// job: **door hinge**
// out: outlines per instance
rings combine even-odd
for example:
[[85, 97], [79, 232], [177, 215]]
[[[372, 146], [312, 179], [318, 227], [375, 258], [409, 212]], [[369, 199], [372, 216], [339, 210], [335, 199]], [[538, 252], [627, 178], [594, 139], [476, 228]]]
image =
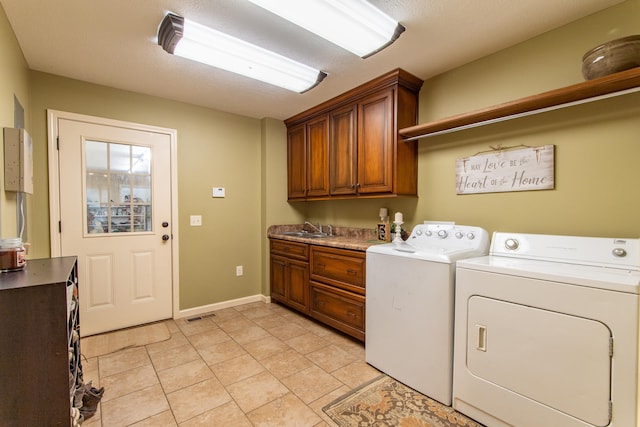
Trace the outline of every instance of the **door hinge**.
[[613, 350], [614, 344], [613, 337], [610, 337], [609, 340], [609, 356], [612, 357], [613, 357]]
[[58, 224], [59, 228], [58, 226], [59, 230], [59, 232], [60, 234], [62, 230], [61, 229], [61, 222], [60, 220]]
[[609, 417], [610, 422], [612, 419], [612, 401], [609, 401], [608, 407]]
[[58, 135], [56, 138], [56, 149], [59, 151], [60, 140]]

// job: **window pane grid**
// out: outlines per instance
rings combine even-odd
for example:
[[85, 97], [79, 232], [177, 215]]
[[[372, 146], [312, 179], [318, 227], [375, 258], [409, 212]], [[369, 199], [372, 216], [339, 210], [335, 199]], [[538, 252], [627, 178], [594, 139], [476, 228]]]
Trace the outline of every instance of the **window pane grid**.
[[151, 149], [148, 147], [106, 142], [85, 141], [87, 220], [87, 233], [121, 233], [144, 232], [152, 231], [151, 192]]

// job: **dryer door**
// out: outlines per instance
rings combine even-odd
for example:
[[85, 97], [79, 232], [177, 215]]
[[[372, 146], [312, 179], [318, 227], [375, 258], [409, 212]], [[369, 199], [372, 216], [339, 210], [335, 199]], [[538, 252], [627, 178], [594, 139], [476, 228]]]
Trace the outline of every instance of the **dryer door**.
[[468, 301], [468, 313], [467, 362], [469, 370], [476, 376], [513, 392], [593, 425], [602, 426], [609, 424], [609, 407], [611, 380], [610, 345], [611, 332], [608, 327], [597, 321], [484, 297], [472, 296]]

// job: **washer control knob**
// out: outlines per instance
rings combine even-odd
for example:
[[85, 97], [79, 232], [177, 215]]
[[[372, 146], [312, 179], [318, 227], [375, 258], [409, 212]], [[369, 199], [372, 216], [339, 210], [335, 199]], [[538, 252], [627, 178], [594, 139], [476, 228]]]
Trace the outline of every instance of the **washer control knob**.
[[420, 229], [416, 230], [416, 234], [417, 236], [421, 236], [422, 235], [422, 231], [423, 230]]
[[433, 233], [429, 230], [428, 229], [425, 233], [425, 235], [430, 237], [432, 234]]
[[461, 232], [459, 231], [455, 233], [455, 237], [459, 239], [463, 238], [464, 236], [465, 235]]
[[626, 250], [622, 248], [614, 248], [612, 252], [613, 255], [621, 258], [626, 256], [627, 254]]
[[437, 234], [438, 236], [439, 237], [443, 239], [447, 237], [448, 234], [446, 230], [439, 230]]
[[514, 250], [518, 248], [519, 244], [517, 240], [515, 239], [510, 238], [505, 241], [505, 245], [506, 249], [510, 250]]
[[475, 234], [471, 232], [470, 231], [467, 235], [467, 237], [470, 241], [471, 240], [475, 239]]

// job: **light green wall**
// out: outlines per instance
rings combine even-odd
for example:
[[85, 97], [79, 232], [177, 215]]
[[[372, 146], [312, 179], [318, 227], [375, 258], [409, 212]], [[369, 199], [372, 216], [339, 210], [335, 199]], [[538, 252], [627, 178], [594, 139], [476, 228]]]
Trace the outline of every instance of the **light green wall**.
[[[2, 138], [2, 127], [14, 127], [14, 95], [18, 100], [25, 110], [25, 116], [29, 106], [29, 100], [28, 69], [21, 50], [5, 15], [4, 10], [0, 6], [0, 58], [2, 58], [2, 65], [0, 69], [0, 138]], [[0, 174], [0, 237], [15, 237], [19, 235], [17, 228], [16, 201], [16, 192], [4, 192], [4, 172]], [[0, 146], [0, 164], [4, 170], [4, 150]], [[25, 128], [30, 132], [29, 119], [25, 117]], [[32, 196], [27, 196], [28, 203]]]
[[287, 185], [286, 162], [287, 155], [286, 138], [286, 127], [282, 121], [273, 119], [263, 119], [262, 124], [262, 224], [261, 230], [263, 238], [262, 243], [263, 264], [262, 285], [262, 294], [269, 295], [269, 242], [267, 236], [268, 226], [275, 224], [294, 224], [304, 222], [304, 218], [296, 209], [294, 205], [286, 203], [287, 195]]
[[[34, 145], [36, 198], [33, 210], [39, 214], [34, 220], [33, 251], [45, 257], [49, 254], [46, 110], [52, 109], [177, 129], [179, 235], [180, 309], [196, 307], [261, 293], [262, 268], [261, 253], [262, 232], [261, 219], [261, 122], [258, 120], [144, 95], [123, 91], [38, 72], [31, 72], [32, 103], [31, 109]], [[203, 227], [189, 227], [189, 215], [202, 215]], [[213, 186], [226, 188], [226, 198], [212, 198], [211, 191]], [[235, 277], [235, 265], [244, 265], [244, 276]]]
[[[392, 211], [402, 211], [408, 228], [424, 220], [452, 220], [458, 223], [482, 226], [491, 232], [496, 230], [538, 233], [628, 237], [640, 237], [640, 202], [637, 186], [640, 181], [640, 169], [637, 165], [640, 154], [640, 93], [465, 131], [423, 139], [419, 143], [419, 198], [363, 201], [307, 202], [305, 215], [324, 222], [373, 227], [377, 219], [378, 208], [385, 205]], [[606, 40], [640, 33], [640, 0], [628, 0], [623, 3], [426, 81], [420, 93], [420, 123], [470, 111], [581, 82], [581, 59], [584, 52]], [[533, 146], [551, 144], [556, 145], [555, 166], [555, 190], [468, 195], [455, 195], [455, 161], [499, 145], [506, 147], [520, 144]]]

